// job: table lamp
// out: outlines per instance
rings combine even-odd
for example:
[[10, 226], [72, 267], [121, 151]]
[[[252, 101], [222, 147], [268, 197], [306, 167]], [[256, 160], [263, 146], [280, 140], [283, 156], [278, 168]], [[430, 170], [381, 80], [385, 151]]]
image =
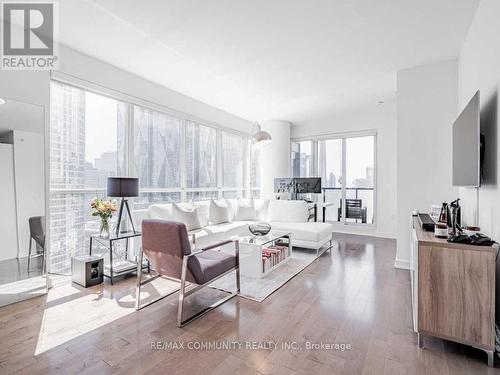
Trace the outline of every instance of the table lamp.
[[139, 192], [139, 182], [138, 178], [122, 177], [108, 177], [107, 182], [107, 197], [118, 197], [122, 198], [121, 200], [116, 230], [116, 235], [118, 236], [120, 232], [120, 228], [124, 207], [126, 208], [133, 232], [136, 233], [132, 217], [127, 198], [132, 197], [137, 197]]

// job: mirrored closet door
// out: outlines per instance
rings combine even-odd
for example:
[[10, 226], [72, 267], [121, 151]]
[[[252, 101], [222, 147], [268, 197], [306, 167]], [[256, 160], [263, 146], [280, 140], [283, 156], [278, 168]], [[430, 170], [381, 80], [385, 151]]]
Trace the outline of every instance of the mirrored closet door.
[[46, 274], [46, 247], [45, 156], [44, 112], [43, 107], [3, 97], [0, 100], [0, 245], [0, 306], [6, 305], [47, 293], [48, 280]]

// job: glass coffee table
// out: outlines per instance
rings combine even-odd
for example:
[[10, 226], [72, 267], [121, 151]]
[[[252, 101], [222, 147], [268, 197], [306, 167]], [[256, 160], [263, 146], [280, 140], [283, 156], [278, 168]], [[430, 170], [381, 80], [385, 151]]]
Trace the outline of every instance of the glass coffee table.
[[256, 278], [260, 278], [273, 271], [288, 261], [292, 256], [292, 247], [291, 232], [275, 231], [271, 230], [267, 235], [261, 236], [252, 235], [246, 236], [238, 236], [233, 239], [239, 240], [239, 249], [240, 271], [242, 275]]

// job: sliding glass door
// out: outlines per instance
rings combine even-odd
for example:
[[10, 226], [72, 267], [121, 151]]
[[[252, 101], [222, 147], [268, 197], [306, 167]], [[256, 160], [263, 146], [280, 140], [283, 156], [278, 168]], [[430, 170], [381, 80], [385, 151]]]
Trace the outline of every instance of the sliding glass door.
[[326, 219], [329, 221], [341, 221], [341, 214], [343, 190], [343, 182], [342, 178], [343, 174], [343, 164], [342, 139], [329, 139], [317, 141], [318, 149], [317, 165], [318, 175], [322, 178], [323, 200], [327, 202], [332, 202], [333, 206], [328, 207], [326, 211]]
[[345, 146], [346, 196], [346, 202], [348, 205], [346, 208], [346, 222], [353, 222], [371, 224], [374, 220], [374, 187], [374, 136], [345, 138]]
[[326, 220], [333, 222], [367, 224], [372, 224], [375, 220], [375, 147], [376, 133], [364, 133], [362, 134], [343, 135], [296, 141], [291, 143], [291, 164], [294, 177], [310, 177], [318, 176], [322, 178], [322, 192], [321, 201], [332, 203], [326, 210]]

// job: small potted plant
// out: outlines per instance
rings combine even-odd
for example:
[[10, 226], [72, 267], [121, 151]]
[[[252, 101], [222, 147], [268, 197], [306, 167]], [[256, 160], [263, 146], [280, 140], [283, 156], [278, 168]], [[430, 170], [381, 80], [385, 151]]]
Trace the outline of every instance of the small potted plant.
[[106, 201], [102, 199], [98, 198], [93, 198], [90, 204], [92, 210], [91, 215], [100, 217], [100, 236], [105, 235], [109, 236], [109, 222], [112, 217], [113, 213], [116, 212], [117, 208], [116, 202], [109, 200]]

